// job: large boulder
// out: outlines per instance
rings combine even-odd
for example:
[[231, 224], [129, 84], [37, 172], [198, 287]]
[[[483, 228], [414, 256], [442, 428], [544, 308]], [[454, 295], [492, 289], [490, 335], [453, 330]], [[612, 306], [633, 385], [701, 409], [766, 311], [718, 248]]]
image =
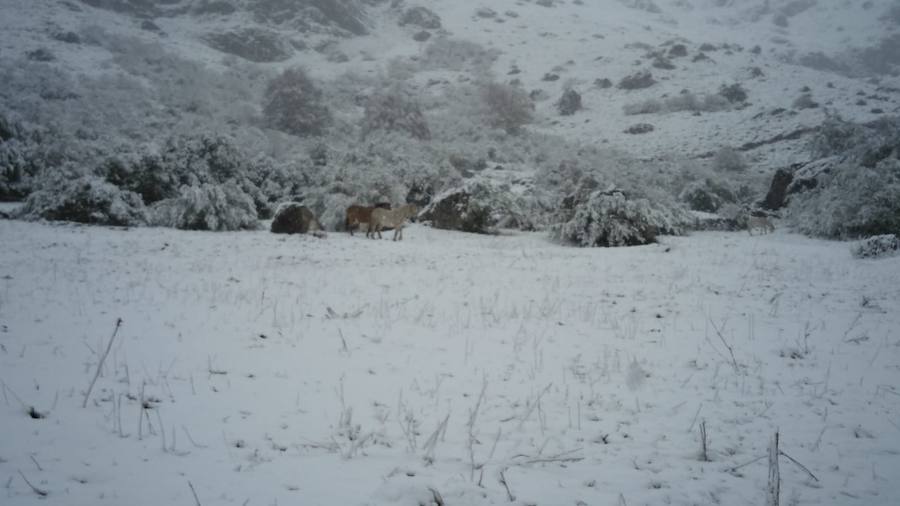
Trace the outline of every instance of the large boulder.
[[786, 205], [787, 190], [794, 178], [793, 173], [798, 167], [794, 165], [787, 169], [783, 168], [777, 169], [772, 179], [769, 190], [762, 203], [763, 208], [775, 211], [780, 209]]
[[321, 230], [322, 228], [312, 211], [304, 205], [294, 202], [288, 202], [280, 205], [274, 216], [270, 229], [272, 233], [297, 234], [304, 234]]
[[773, 176], [768, 193], [760, 204], [762, 208], [773, 211], [779, 210], [787, 206], [791, 195], [802, 193], [816, 188], [819, 184], [819, 179], [831, 172], [833, 167], [839, 160], [835, 157], [828, 157], [810, 162], [794, 164], [786, 168], [777, 169]]

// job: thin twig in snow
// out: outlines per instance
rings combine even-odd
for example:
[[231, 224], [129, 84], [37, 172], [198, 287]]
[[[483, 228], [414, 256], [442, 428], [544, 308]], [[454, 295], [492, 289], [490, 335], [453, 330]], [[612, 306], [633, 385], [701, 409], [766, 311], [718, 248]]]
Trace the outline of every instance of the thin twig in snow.
[[42, 497], [45, 497], [49, 495], [49, 493], [47, 490], [41, 489], [33, 485], [19, 469], [18, 471], [19, 474], [29, 487], [37, 494]]
[[516, 499], [514, 495], [512, 494], [509, 486], [507, 481], [505, 477], [505, 469], [500, 471], [499, 476], [500, 476], [499, 481], [504, 487], [506, 491], [509, 502], [514, 502]]
[[188, 430], [183, 424], [182, 426], [181, 426], [188, 439], [194, 447], [199, 448], [207, 448], [207, 445], [202, 445], [195, 442], [191, 436], [191, 435]]
[[693, 428], [695, 424], [701, 410], [703, 406], [703, 403], [701, 402], [692, 420], [692, 422], [687, 432], [689, 433], [693, 431]]
[[709, 321], [714, 330], [721, 341], [728, 351], [730, 355], [732, 364], [736, 372], [739, 372], [740, 369], [735, 357], [733, 347], [729, 345], [721, 331], [710, 318]]
[[763, 455], [745, 463], [740, 465], [729, 468], [729, 472], [733, 472], [741, 468], [745, 467], [761, 460], [769, 456], [767, 455]]
[[195, 500], [195, 502], [196, 506], [202, 506], [195, 489], [190, 480], [188, 482], [191, 491]]
[[803, 470], [811, 477], [818, 482], [819, 480], [811, 471], [796, 460], [792, 457], [783, 451], [779, 450], [779, 454], [786, 457], [796, 465], [800, 467]]
[[104, 363], [112, 347], [113, 342], [123, 321], [118, 317], [114, 331], [101, 358], [98, 363], [97, 369], [84, 398], [82, 408], [86, 407], [92, 390], [101, 372]]

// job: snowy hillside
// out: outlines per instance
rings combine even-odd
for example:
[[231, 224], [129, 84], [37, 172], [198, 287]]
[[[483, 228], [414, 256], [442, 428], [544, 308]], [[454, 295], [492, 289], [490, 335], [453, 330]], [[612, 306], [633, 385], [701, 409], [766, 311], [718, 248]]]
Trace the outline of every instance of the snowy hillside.
[[[0, 221], [4, 245], [0, 263], [0, 377], [3, 393], [0, 418], [5, 434], [0, 450], [4, 504], [43, 504], [38, 489], [59, 504], [193, 504], [191, 486], [202, 504], [432, 504], [434, 492], [450, 504], [763, 504], [767, 477], [766, 450], [773, 433], [780, 430], [782, 450], [810, 472], [782, 458], [782, 497], [785, 504], [897, 504], [900, 425], [898, 314], [900, 258], [853, 261], [846, 246], [787, 234], [705, 233], [638, 248], [575, 249], [549, 244], [541, 235], [483, 236], [411, 227], [402, 243], [368, 241], [339, 234], [323, 239], [244, 232], [215, 234], [152, 229], [116, 230]], [[708, 462], [701, 458], [700, 425], [708, 434]], [[91, 381], [110, 341], [112, 347], [90, 392]]]
[[[725, 146], [738, 147], [818, 125], [827, 111], [855, 120], [868, 120], [900, 109], [900, 80], [878, 70], [897, 68], [898, 5], [889, 1], [822, 1], [808, 0], [736, 2], [705, 0], [496, 1], [484, 6], [468, 2], [330, 2], [360, 10], [357, 34], [338, 26], [322, 11], [311, 19], [325, 18], [324, 25], [310, 24], [299, 6], [331, 3], [277, 1], [255, 2], [151, 2], [105, 1], [21, 2], [3, 1], [2, 58], [22, 58], [42, 49], [53, 58], [52, 64], [76, 75], [120, 74], [122, 66], [103, 44], [90, 43], [90, 34], [100, 32], [157, 44], [183, 58], [218, 70], [242, 59], [217, 50], [216, 36], [257, 29], [256, 37], [271, 37], [271, 44], [255, 40], [262, 73], [298, 64], [307, 67], [316, 79], [333, 79], [349, 72], [371, 74], [420, 56], [439, 37], [470, 41], [494, 52], [495, 59], [485, 70], [500, 80], [517, 80], [527, 91], [540, 90], [535, 129], [592, 144], [609, 144], [644, 158], [702, 155]], [[739, 82], [748, 92], [748, 105], [731, 110], [693, 115], [690, 111], [635, 117], [624, 114], [623, 106], [677, 95], [686, 90], [701, 96]], [[800, 160], [796, 141], [749, 150], [750, 158], [763, 169]], [[421, 93], [439, 95], [466, 72], [443, 71], [417, 72], [412, 81]], [[420, 43], [411, 38], [420, 27], [410, 23], [399, 26], [405, 8], [424, 7], [439, 18], [440, 29], [422, 30], [432, 36]], [[570, 117], [559, 117], [553, 105], [567, 86], [582, 93], [584, 110]], [[628, 91], [615, 86], [622, 78], [641, 70], [651, 71], [657, 84], [645, 89]], [[630, 124], [647, 120], [657, 128], [651, 135], [637, 136], [622, 133]], [[819, 108], [795, 108], [793, 102], [808, 93]], [[608, 78], [614, 86], [602, 89], [594, 82]], [[257, 49], [271, 46], [271, 59]], [[681, 44], [685, 55], [672, 49]]]

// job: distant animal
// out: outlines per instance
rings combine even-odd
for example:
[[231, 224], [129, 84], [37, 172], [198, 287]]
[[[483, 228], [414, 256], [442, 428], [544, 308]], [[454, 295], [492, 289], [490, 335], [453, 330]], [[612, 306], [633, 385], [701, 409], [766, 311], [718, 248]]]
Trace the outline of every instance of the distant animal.
[[370, 224], [373, 210], [377, 208], [390, 209], [390, 204], [386, 203], [380, 203], [373, 206], [352, 205], [347, 208], [346, 213], [346, 220], [345, 222], [346, 228], [352, 236], [355, 228], [360, 227], [365, 224], [367, 228], [366, 236], [369, 237], [371, 230]]
[[775, 227], [769, 218], [764, 216], [752, 216], [752, 215], [748, 217], [748, 227], [747, 227], [749, 235], [753, 235], [754, 229], [761, 229], [763, 233], [767, 233], [774, 232]]
[[373, 238], [377, 232], [379, 240], [381, 237], [381, 231], [385, 228], [394, 228], [394, 232], [393, 241], [402, 240], [402, 231], [406, 220], [415, 217], [418, 213], [418, 207], [414, 204], [408, 204], [398, 208], [389, 210], [387, 209], [377, 208], [372, 211], [369, 232]]

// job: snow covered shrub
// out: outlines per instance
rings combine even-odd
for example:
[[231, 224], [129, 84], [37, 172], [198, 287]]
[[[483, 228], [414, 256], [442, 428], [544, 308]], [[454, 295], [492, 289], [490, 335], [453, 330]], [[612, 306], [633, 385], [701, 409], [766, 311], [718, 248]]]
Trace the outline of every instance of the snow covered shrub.
[[664, 112], [715, 112], [730, 109], [730, 102], [719, 94], [704, 94], [700, 97], [685, 89], [680, 94], [659, 100], [653, 99], [638, 103], [624, 105], [623, 110], [626, 115], [649, 114]]
[[99, 177], [87, 175], [70, 179], [62, 174], [44, 188], [30, 194], [21, 211], [21, 215], [27, 219], [43, 219], [55, 221], [69, 221], [90, 224], [125, 226], [141, 225], [147, 223], [147, 213], [140, 196], [132, 192], [118, 188]]
[[687, 204], [691, 210], [713, 213], [719, 210], [724, 204], [736, 202], [737, 198], [735, 194], [725, 186], [708, 178], [702, 181], [696, 181], [686, 186], [679, 195], [679, 200]]
[[519, 132], [521, 128], [533, 120], [534, 105], [529, 96], [524, 90], [510, 85], [493, 82], [489, 82], [483, 85], [480, 90], [480, 96], [486, 112], [488, 122], [491, 126], [504, 129], [507, 133], [514, 134]]
[[145, 155], [136, 160], [132, 161], [116, 157], [111, 157], [104, 161], [96, 171], [97, 175], [104, 177], [109, 183], [126, 190], [139, 194], [147, 206], [164, 199], [178, 195], [178, 183], [173, 172], [166, 170], [160, 158], [152, 155]]
[[209, 15], [229, 15], [234, 13], [237, 9], [233, 4], [225, 0], [203, 0], [198, 4], [192, 6], [191, 13], [198, 16]]
[[792, 107], [799, 110], [817, 108], [819, 107], [819, 104], [813, 99], [811, 94], [807, 93], [806, 92], [793, 101]]
[[287, 69], [270, 81], [264, 93], [263, 108], [263, 114], [268, 125], [272, 128], [303, 137], [318, 135], [322, 133], [332, 120], [330, 111], [323, 101], [323, 93], [315, 85], [302, 68], [297, 67]]
[[386, 92], [374, 94], [366, 99], [362, 129], [364, 137], [374, 130], [397, 131], [406, 132], [414, 138], [424, 140], [431, 139], [431, 133], [419, 102], [408, 93], [398, 87], [394, 87]]
[[638, 123], [628, 127], [624, 132], [630, 134], [637, 135], [649, 133], [654, 131], [655, 129], [654, 125], [647, 123]]
[[470, 181], [463, 185], [447, 190], [434, 197], [430, 204], [420, 212], [420, 218], [431, 223], [435, 228], [485, 234], [494, 232], [499, 228], [516, 228], [531, 229], [532, 225], [523, 211], [522, 204], [512, 193], [507, 185], [499, 185], [486, 181]]
[[651, 13], [657, 14], [662, 13], [662, 9], [651, 0], [621, 0], [627, 6], [638, 10], [642, 10]]
[[581, 95], [573, 89], [570, 88], [565, 90], [556, 105], [559, 113], [565, 116], [572, 115], [582, 108], [582, 104]]
[[854, 257], [859, 258], [879, 258], [889, 256], [894, 256], [900, 254], [900, 237], [893, 234], [885, 234], [876, 236], [870, 237], [855, 244], [851, 247], [851, 252]]
[[621, 79], [617, 86], [618, 88], [626, 90], [631, 90], [647, 88], [656, 83], [656, 81], [653, 77], [651, 72], [645, 70], [625, 77]]
[[884, 22], [898, 26], [900, 26], [900, 2], [895, 1], [893, 5], [888, 8], [888, 9], [879, 19]]
[[868, 123], [860, 124], [849, 122], [830, 115], [818, 129], [815, 135], [810, 141], [809, 148], [813, 156], [817, 158], [835, 155], [858, 158], [862, 164], [870, 167], [894, 151], [900, 154], [900, 117], [884, 117]]
[[664, 105], [662, 101], [655, 99], [650, 99], [642, 102], [623, 105], [623, 111], [625, 115], [653, 114], [659, 113], [664, 111]]
[[223, 184], [201, 184], [197, 186], [182, 186], [178, 197], [159, 201], [151, 207], [151, 223], [155, 225], [190, 230], [228, 231], [237, 230], [250, 230], [258, 228], [257, 212], [252, 198], [245, 193], [236, 183], [230, 182]]
[[748, 97], [748, 93], [739, 82], [731, 85], [722, 85], [718, 93], [732, 104], [737, 103], [742, 103], [746, 101]]
[[789, 222], [804, 234], [830, 238], [845, 239], [887, 234], [900, 234], [900, 159], [891, 158], [881, 161], [874, 167], [865, 167], [852, 160], [846, 160], [833, 166], [830, 173], [820, 175], [815, 189], [792, 196], [789, 206]]
[[609, 247], [641, 245], [655, 242], [657, 236], [662, 234], [681, 235], [691, 221], [691, 215], [683, 208], [652, 202], [645, 198], [630, 198], [623, 192], [617, 189], [603, 190], [592, 190], [587, 186], [564, 198], [553, 224], [550, 229], [552, 238], [579, 246], [592, 246]]
[[429, 9], [421, 6], [414, 6], [404, 11], [398, 22], [400, 26], [413, 25], [425, 29], [441, 29], [441, 20], [439, 16]]
[[729, 146], [723, 146], [714, 154], [713, 161], [713, 166], [715, 170], [726, 172], [736, 172], [743, 171], [748, 167], [742, 156], [737, 150]]
[[483, 75], [498, 57], [499, 51], [495, 49], [486, 49], [477, 43], [465, 40], [440, 37], [432, 41], [425, 49], [420, 61], [423, 70], [450, 70], [457, 71], [470, 70], [479, 75]]
[[219, 51], [237, 56], [256, 63], [267, 63], [284, 61], [290, 57], [292, 52], [289, 44], [282, 40], [278, 33], [257, 28], [246, 28], [239, 30], [220, 33], [210, 33], [205, 38], [210, 47]]
[[312, 1], [282, 0], [255, 0], [247, 3], [248, 8], [254, 15], [256, 21], [263, 24], [287, 25], [291, 28], [302, 31], [323, 31], [331, 34], [346, 35], [365, 35], [368, 31], [366, 27], [366, 16], [363, 6], [364, 2], [349, 0], [316, 0]]

